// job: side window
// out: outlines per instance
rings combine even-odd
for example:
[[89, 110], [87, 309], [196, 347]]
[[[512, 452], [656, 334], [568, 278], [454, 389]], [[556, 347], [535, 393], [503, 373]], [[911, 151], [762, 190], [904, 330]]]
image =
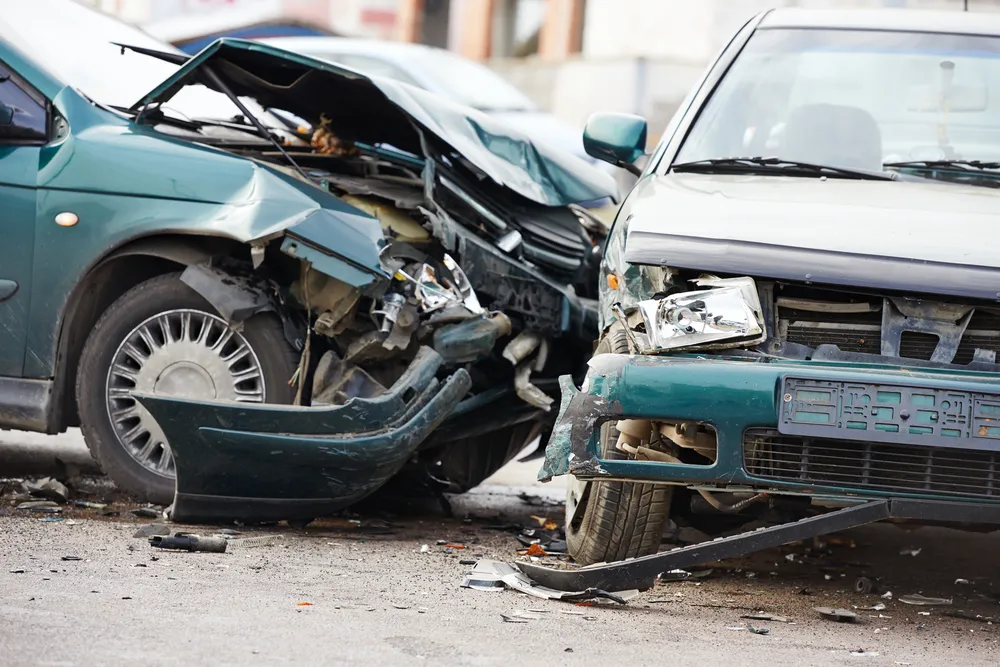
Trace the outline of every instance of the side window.
[[0, 62], [0, 144], [30, 144], [45, 143], [48, 133], [47, 106], [43, 98], [23, 82]]

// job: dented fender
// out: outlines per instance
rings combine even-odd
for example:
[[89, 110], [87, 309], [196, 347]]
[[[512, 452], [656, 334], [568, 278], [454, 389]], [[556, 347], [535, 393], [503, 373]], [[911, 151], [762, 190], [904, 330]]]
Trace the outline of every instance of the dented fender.
[[442, 382], [434, 378], [442, 363], [441, 356], [424, 346], [401, 378], [384, 394], [370, 399], [355, 398], [339, 406], [310, 407], [193, 401], [164, 395], [134, 394], [139, 402], [154, 416], [172, 446], [177, 478], [172, 518], [186, 522], [209, 522], [221, 520], [309, 519], [335, 512], [373, 493], [398, 472], [427, 436], [446, 418], [471, 387], [470, 375], [461, 368]]

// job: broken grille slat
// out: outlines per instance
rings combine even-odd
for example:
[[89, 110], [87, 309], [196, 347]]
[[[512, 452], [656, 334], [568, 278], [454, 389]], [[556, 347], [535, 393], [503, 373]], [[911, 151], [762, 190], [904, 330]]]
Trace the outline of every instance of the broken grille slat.
[[995, 496], [997, 492], [995, 470], [998, 453], [978, 450], [909, 446], [782, 435], [771, 429], [749, 429], [744, 436], [744, 465], [749, 474], [760, 477], [811, 484], [905, 492], [923, 492], [972, 497]]

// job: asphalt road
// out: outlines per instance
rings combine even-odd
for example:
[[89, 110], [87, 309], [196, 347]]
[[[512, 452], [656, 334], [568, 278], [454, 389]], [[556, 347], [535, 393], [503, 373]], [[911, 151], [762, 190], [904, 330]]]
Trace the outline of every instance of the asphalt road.
[[[995, 665], [998, 660], [998, 625], [946, 616], [955, 612], [999, 617], [996, 557], [1000, 537], [933, 528], [905, 531], [893, 526], [870, 526], [841, 536], [855, 545], [827, 543], [828, 553], [816, 562], [800, 562], [809, 545], [794, 545], [718, 566], [705, 579], [658, 585], [622, 607], [612, 604], [589, 606], [530, 598], [513, 591], [483, 592], [460, 587], [468, 567], [459, 561], [481, 557], [512, 560], [519, 545], [513, 535], [490, 527], [505, 523], [538, 524], [530, 515], [560, 519], [560, 489], [532, 484], [536, 465], [513, 464], [480, 489], [454, 501], [456, 518], [445, 519], [435, 503], [398, 503], [389, 514], [369, 508], [355, 518], [329, 519], [299, 531], [283, 526], [245, 530], [243, 536], [282, 535], [277, 545], [231, 550], [224, 554], [158, 552], [132, 533], [146, 521], [129, 515], [132, 504], [98, 480], [82, 483], [91, 500], [109, 497], [120, 516], [103, 516], [96, 510], [64, 509], [62, 521], [48, 522], [14, 509], [10, 499], [0, 500], [0, 665], [297, 665], [688, 665]], [[5, 475], [46, 474], [67, 465], [89, 471], [88, 458], [72, 434], [54, 444], [17, 434], [1, 434], [0, 469]], [[871, 607], [882, 603], [885, 610], [858, 610], [861, 623], [843, 624], [820, 619], [812, 607]], [[881, 579], [893, 598], [849, 592], [855, 576], [862, 572]], [[899, 596], [914, 593], [954, 599], [949, 607], [918, 607], [900, 603]], [[789, 623], [741, 619], [756, 610], [787, 617]], [[530, 621], [511, 624], [502, 618], [530, 610]], [[450, 553], [438, 539], [465, 546]], [[769, 630], [766, 636], [749, 632], [748, 624]]]

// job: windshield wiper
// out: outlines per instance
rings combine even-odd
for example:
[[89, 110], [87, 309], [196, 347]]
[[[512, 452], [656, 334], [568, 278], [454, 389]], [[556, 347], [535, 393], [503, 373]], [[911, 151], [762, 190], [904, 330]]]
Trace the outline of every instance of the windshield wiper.
[[940, 159], [938, 160], [920, 160], [888, 162], [883, 164], [884, 167], [908, 167], [930, 169], [938, 169], [957, 168], [966, 171], [977, 170], [981, 171], [990, 170], [996, 170], [1000, 169], [1000, 162], [957, 159]]
[[715, 171], [762, 172], [803, 175], [818, 177], [826, 176], [864, 180], [898, 180], [898, 175], [893, 172], [884, 172], [840, 167], [803, 162], [775, 157], [733, 157], [729, 158], [715, 158], [674, 164], [671, 169], [676, 172], [701, 172], [705, 173]]

